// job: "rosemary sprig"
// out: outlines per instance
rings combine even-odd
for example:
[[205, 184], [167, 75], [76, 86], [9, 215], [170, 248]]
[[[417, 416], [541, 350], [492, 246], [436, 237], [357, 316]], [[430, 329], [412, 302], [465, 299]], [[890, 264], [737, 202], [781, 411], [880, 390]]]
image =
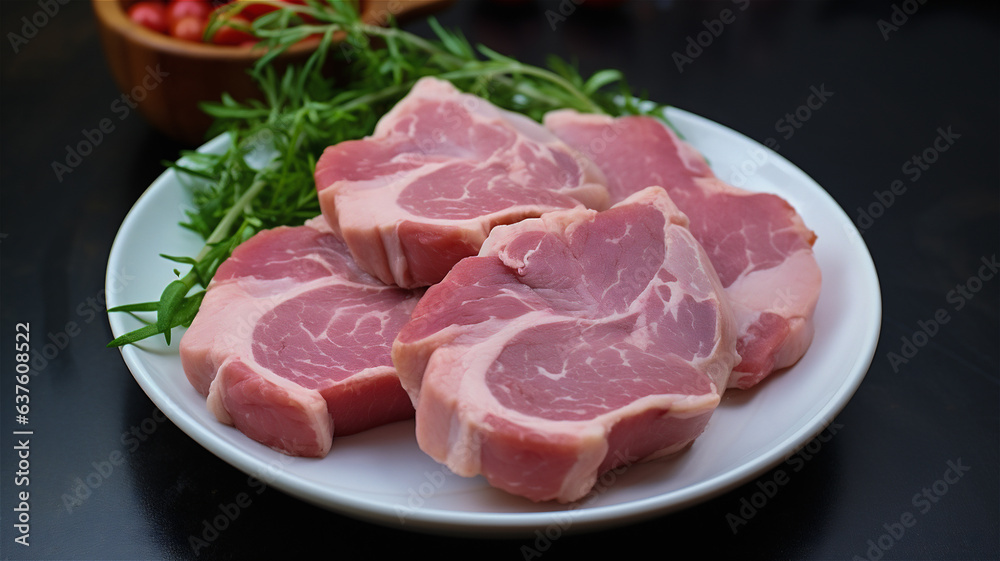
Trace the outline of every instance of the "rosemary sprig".
[[[191, 179], [194, 209], [186, 212], [187, 220], [180, 225], [198, 233], [206, 243], [196, 257], [163, 257], [191, 267], [189, 272], [168, 284], [158, 301], [116, 307], [109, 310], [134, 314], [155, 312], [155, 320], [108, 343], [109, 347], [128, 345], [161, 333], [169, 345], [173, 327], [191, 325], [205, 292], [195, 287], [206, 288], [218, 267], [240, 243], [262, 229], [297, 224], [320, 213], [313, 177], [317, 157], [328, 145], [369, 135], [380, 117], [422, 77], [432, 76], [451, 81], [457, 88], [480, 96], [497, 105], [540, 120], [545, 113], [560, 107], [605, 114], [662, 114], [663, 106], [637, 103], [619, 70], [602, 70], [584, 79], [572, 65], [552, 57], [545, 68], [526, 64], [481, 45], [474, 48], [461, 34], [446, 30], [433, 19], [428, 20], [436, 37], [427, 39], [398, 28], [391, 19], [384, 27], [364, 21], [351, 0], [307, 0], [305, 5], [269, 2], [278, 9], [254, 20], [247, 30], [259, 38], [264, 53], [251, 72], [264, 98], [241, 103], [228, 96], [202, 107], [217, 120], [211, 133], [228, 133], [230, 141], [224, 154], [184, 153], [182, 159], [169, 165], [180, 175]], [[279, 55], [301, 40], [319, 36], [319, 46], [302, 66], [290, 66], [281, 75], [274, 69]], [[210, 23], [205, 34], [212, 35], [223, 22], [219, 18]], [[243, 3], [227, 4], [228, 16], [240, 11]], [[338, 68], [332, 75], [326, 72], [328, 60]]]

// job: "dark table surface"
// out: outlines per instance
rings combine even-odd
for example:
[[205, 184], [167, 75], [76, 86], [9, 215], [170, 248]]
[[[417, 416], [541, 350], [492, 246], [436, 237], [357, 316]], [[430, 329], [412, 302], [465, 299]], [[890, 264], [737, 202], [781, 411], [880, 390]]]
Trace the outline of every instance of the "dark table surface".
[[[246, 488], [246, 476], [210, 453], [160, 415], [132, 377], [118, 351], [104, 348], [112, 333], [102, 309], [106, 260], [119, 224], [140, 194], [184, 146], [164, 137], [133, 112], [60, 182], [51, 164], [64, 158], [65, 148], [107, 116], [118, 93], [103, 58], [89, 4], [74, 0], [16, 49], [11, 39], [43, 3], [5, 0], [1, 9], [2, 163], [0, 413], [0, 550], [4, 559], [381, 559], [416, 552], [447, 558], [630, 558], [651, 550], [662, 557], [767, 559], [998, 559], [998, 497], [998, 295], [997, 260], [1000, 189], [1000, 38], [996, 3], [924, 1], [638, 1], [607, 12], [564, 0], [513, 9], [463, 0], [438, 15], [442, 22], [495, 49], [537, 65], [549, 52], [577, 60], [584, 72], [617, 67], [647, 96], [700, 114], [759, 140], [780, 140], [780, 153], [815, 178], [864, 229], [864, 237], [878, 270], [884, 300], [880, 344], [863, 384], [836, 420], [840, 429], [786, 486], [734, 533], [728, 518], [772, 473], [683, 511], [604, 531], [566, 535], [543, 545], [532, 539], [490, 540], [428, 535], [362, 522], [306, 504], [272, 488], [260, 495], [218, 538], [195, 554], [188, 542], [221, 502]], [[51, 343], [59, 349], [30, 380], [30, 547], [15, 543], [18, 499], [15, 405], [15, 331], [27, 321], [37, 346]], [[69, 509], [64, 501], [76, 482], [100, 468], [116, 450], [122, 457], [82, 504]], [[679, 69], [677, 56], [728, 7], [736, 19]], [[794, 129], [787, 121], [807, 100], [815, 87], [832, 93]], [[947, 151], [938, 151], [929, 165], [916, 163], [943, 130], [955, 136]], [[885, 194], [898, 179], [907, 187], [889, 203]], [[883, 208], [870, 223], [859, 216], [881, 200]], [[904, 363], [896, 359], [914, 341], [922, 344]], [[406, 27], [426, 34], [427, 24], [415, 21]], [[942, 309], [949, 321], [931, 325]], [[134, 434], [142, 446], [123, 447]]]

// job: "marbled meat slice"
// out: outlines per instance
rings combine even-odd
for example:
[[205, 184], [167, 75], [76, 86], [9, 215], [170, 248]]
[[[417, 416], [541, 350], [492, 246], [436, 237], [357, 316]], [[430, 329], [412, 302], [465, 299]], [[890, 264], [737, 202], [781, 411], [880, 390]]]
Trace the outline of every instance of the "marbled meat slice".
[[493, 225], [512, 223], [551, 210], [582, 206], [601, 209], [608, 205], [608, 196], [601, 171], [539, 124], [525, 116], [497, 108], [482, 98], [460, 92], [449, 83], [431, 77], [419, 80], [408, 95], [381, 119], [372, 135], [364, 139], [342, 142], [327, 148], [316, 165], [315, 178], [322, 211], [337, 234], [344, 239], [361, 268], [388, 284], [409, 288], [431, 285], [441, 280], [458, 259], [476, 254]]
[[557, 211], [493, 230], [478, 256], [462, 260], [441, 283], [430, 288], [393, 344], [393, 362], [416, 407], [416, 434], [421, 449], [462, 477], [482, 474], [491, 485], [533, 500], [574, 501], [585, 496], [603, 471], [676, 452], [691, 443], [705, 428], [724, 391], [732, 367], [738, 360], [734, 322], [717, 276], [707, 256], [686, 227], [687, 221], [662, 189], [653, 186], [602, 212], [584, 209]]
[[738, 189], [719, 180], [696, 149], [680, 139], [660, 121], [652, 117], [631, 116], [615, 118], [562, 110], [549, 113], [543, 123], [554, 133], [598, 164], [606, 176], [613, 203], [651, 185], [663, 186], [681, 211], [689, 217], [691, 232], [707, 251], [729, 297], [739, 329], [738, 351], [742, 358], [730, 379], [730, 386], [745, 389], [755, 385], [774, 371], [793, 365], [804, 355], [814, 335], [813, 317], [821, 286], [821, 273], [812, 249], [816, 237], [789, 203], [777, 195]]
[[346, 435], [413, 416], [414, 410], [397, 377], [390, 356], [391, 343], [417, 303], [421, 292], [387, 286], [357, 268], [343, 242], [334, 236], [323, 218], [318, 216], [299, 227], [282, 227], [260, 232], [236, 248], [231, 257], [218, 268], [195, 319], [182, 338], [179, 348], [183, 367], [191, 384], [208, 399], [208, 406], [220, 421], [233, 425], [249, 437], [288, 455], [322, 457], [330, 450], [333, 434]]

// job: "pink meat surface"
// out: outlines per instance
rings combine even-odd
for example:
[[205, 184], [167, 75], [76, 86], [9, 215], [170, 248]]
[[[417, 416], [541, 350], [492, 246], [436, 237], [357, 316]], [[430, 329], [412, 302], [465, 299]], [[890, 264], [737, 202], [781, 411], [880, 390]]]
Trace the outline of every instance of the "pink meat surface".
[[179, 344], [183, 369], [194, 388], [207, 397], [209, 407], [220, 421], [234, 426], [253, 439], [289, 455], [324, 457], [331, 447], [333, 434], [346, 435], [413, 416], [414, 410], [399, 382], [390, 357], [391, 343], [418, 302], [420, 292], [387, 286], [357, 268], [343, 242], [335, 237], [321, 216], [300, 227], [281, 227], [259, 233], [236, 248], [231, 257], [218, 268], [198, 313]]
[[326, 149], [316, 165], [315, 180], [323, 213], [336, 233], [344, 240], [361, 268], [386, 283], [408, 288], [431, 285], [441, 280], [459, 259], [476, 254], [493, 226], [508, 224], [552, 210], [577, 207], [606, 208], [609, 199], [601, 171], [539, 124], [522, 115], [499, 109], [482, 98], [459, 92], [450, 83], [426, 77], [413, 86], [412, 91], [379, 121], [373, 134], [367, 138], [339, 143]]
[[676, 452], [691, 443], [705, 428], [737, 360], [734, 321], [712, 263], [686, 227], [687, 221], [661, 188], [649, 188], [602, 212], [584, 209], [556, 211], [512, 225], [495, 228], [476, 257], [464, 259], [427, 292], [393, 345], [392, 356], [401, 380], [416, 407], [416, 435], [420, 448], [460, 476], [482, 474], [491, 485], [533, 500], [575, 501], [586, 495], [604, 471]]
[[773, 194], [753, 192], [733, 187], [716, 178], [702, 156], [660, 121], [650, 117], [608, 117], [561, 110], [547, 114], [544, 126], [598, 164], [606, 176], [613, 203], [651, 185], [664, 186], [679, 209], [689, 217], [691, 232], [708, 253], [731, 302], [739, 332], [738, 351], [742, 359], [730, 378], [730, 386], [744, 389], [754, 386], [774, 371], [795, 364], [807, 350], [814, 334], [813, 317], [821, 286], [821, 274], [812, 250], [815, 236], [788, 202]]

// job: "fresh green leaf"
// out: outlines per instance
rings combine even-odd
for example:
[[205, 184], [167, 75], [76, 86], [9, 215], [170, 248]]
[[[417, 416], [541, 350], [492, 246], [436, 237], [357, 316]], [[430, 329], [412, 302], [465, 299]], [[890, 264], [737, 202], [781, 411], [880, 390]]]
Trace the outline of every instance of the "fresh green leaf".
[[[229, 95], [200, 106], [215, 120], [209, 134], [228, 133], [230, 142], [222, 154], [183, 153], [178, 161], [167, 165], [185, 181], [192, 202], [180, 226], [199, 235], [206, 242], [197, 256], [163, 256], [167, 260], [189, 266], [189, 272], [165, 288], [158, 302], [119, 306], [108, 311], [132, 313], [156, 311], [156, 322], [115, 339], [109, 346], [129, 344], [162, 333], [169, 345], [171, 328], [189, 324], [196, 314], [205, 290], [189, 295], [196, 286], [207, 288], [217, 269], [238, 245], [260, 231], [282, 225], [298, 225], [320, 213], [313, 174], [317, 157], [329, 145], [370, 135], [379, 119], [422, 77], [433, 76], [453, 82], [457, 88], [480, 96], [501, 107], [541, 120], [548, 111], [563, 108], [613, 115], [646, 114], [662, 117], [663, 105], [639, 104], [619, 71], [604, 69], [584, 79], [575, 64], [550, 56], [545, 67], [528, 65], [483, 45], [472, 46], [461, 33], [445, 29], [434, 17], [428, 20], [433, 36], [427, 39], [398, 28], [391, 18], [384, 27], [363, 22], [354, 0], [307, 0], [305, 4], [275, 3], [277, 9], [254, 20], [249, 29], [267, 50], [250, 72], [261, 93], [261, 100], [238, 101]], [[315, 34], [323, 36], [320, 46], [303, 64], [291, 65], [279, 73], [276, 62], [281, 53], [304, 38]], [[223, 23], [214, 16], [205, 31], [210, 37]], [[221, 9], [229, 15], [239, 13], [241, 3], [231, 3]], [[336, 63], [338, 71], [327, 75], [328, 63]]]

